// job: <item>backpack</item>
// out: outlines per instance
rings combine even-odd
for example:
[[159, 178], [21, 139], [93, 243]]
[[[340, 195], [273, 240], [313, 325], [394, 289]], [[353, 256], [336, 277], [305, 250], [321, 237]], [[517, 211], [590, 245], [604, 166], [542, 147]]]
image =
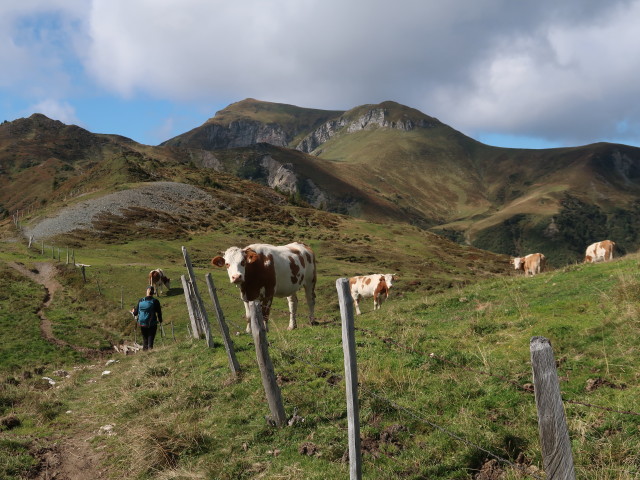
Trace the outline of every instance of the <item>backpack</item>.
[[155, 303], [153, 298], [145, 298], [140, 299], [138, 306], [138, 324], [143, 327], [149, 327], [155, 319]]

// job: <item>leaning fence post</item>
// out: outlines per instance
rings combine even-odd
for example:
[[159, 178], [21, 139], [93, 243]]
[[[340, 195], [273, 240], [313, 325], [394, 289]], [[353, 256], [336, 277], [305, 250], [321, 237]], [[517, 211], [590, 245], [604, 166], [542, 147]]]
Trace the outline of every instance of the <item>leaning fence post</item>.
[[191, 330], [190, 335], [194, 338], [199, 338], [197, 331], [197, 322], [196, 320], [192, 302], [190, 289], [187, 281], [185, 276], [183, 274], [180, 278], [182, 283], [186, 302], [189, 315], [191, 323]]
[[240, 371], [240, 367], [235, 354], [233, 343], [230, 337], [228, 328], [224, 318], [224, 315], [220, 306], [215, 287], [210, 273], [206, 273], [205, 278], [211, 299], [213, 303], [223, 340], [224, 345], [226, 350], [231, 371], [234, 377], [238, 377]]
[[562, 401], [553, 350], [548, 339], [536, 335], [530, 339], [530, 349], [532, 365], [535, 398], [538, 414], [539, 432], [544, 468], [548, 480], [575, 480], [575, 473], [570, 441], [564, 408]]
[[350, 480], [362, 478], [362, 465], [360, 442], [360, 429], [359, 416], [357, 367], [355, 345], [355, 334], [353, 310], [353, 302], [350, 292], [348, 279], [342, 277], [336, 281], [342, 322], [342, 340], [344, 359], [347, 406], [349, 450], [350, 474]]
[[182, 251], [187, 269], [189, 274], [190, 282], [193, 288], [195, 295], [195, 301], [201, 313], [201, 318], [204, 324], [204, 331], [208, 347], [213, 349], [214, 345], [207, 313], [203, 302], [199, 292], [194, 271], [186, 248], [182, 245]]
[[261, 304], [255, 300], [249, 303], [249, 308], [251, 320], [251, 328], [255, 346], [257, 359], [261, 374], [263, 385], [271, 413], [272, 419], [277, 426], [281, 426], [285, 424], [286, 420], [280, 389], [277, 383], [274, 368], [268, 352], [268, 348], [265, 328], [261, 310]]
[[193, 285], [191, 281], [187, 279], [187, 285], [189, 293], [189, 296], [194, 314], [195, 322], [195, 327], [194, 334], [195, 338], [201, 338], [205, 333], [204, 321], [202, 317], [202, 313], [200, 304], [197, 300], [196, 294], [194, 290]]

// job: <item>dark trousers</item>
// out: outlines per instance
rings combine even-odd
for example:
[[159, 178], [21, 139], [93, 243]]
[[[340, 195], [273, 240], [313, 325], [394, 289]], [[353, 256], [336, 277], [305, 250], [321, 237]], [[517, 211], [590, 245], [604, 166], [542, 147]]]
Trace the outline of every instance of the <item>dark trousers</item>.
[[154, 340], [156, 335], [157, 329], [157, 325], [148, 327], [142, 326], [140, 327], [143, 340], [143, 350], [148, 350], [153, 348]]

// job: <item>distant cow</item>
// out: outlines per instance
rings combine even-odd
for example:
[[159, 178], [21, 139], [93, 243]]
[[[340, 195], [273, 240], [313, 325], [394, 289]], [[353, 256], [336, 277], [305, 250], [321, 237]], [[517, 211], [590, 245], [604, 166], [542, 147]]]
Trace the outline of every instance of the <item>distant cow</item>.
[[605, 241], [596, 242], [590, 245], [586, 250], [584, 261], [586, 263], [597, 263], [603, 261], [608, 261], [613, 258], [613, 254], [615, 247], [615, 242], [608, 240], [603, 240]]
[[307, 304], [309, 308], [310, 324], [314, 324], [315, 289], [316, 281], [316, 262], [314, 253], [309, 247], [301, 243], [291, 243], [284, 246], [276, 246], [265, 244], [253, 244], [243, 248], [231, 247], [226, 250], [223, 256], [217, 256], [211, 260], [213, 266], [226, 267], [230, 282], [240, 287], [241, 298], [245, 303], [247, 323], [246, 331], [251, 332], [249, 302], [259, 300], [262, 304], [262, 312], [266, 329], [273, 297], [287, 297], [290, 314], [289, 331], [296, 328], [296, 315], [298, 299], [296, 293], [300, 288], [304, 287]]
[[156, 291], [159, 296], [160, 290], [164, 285], [170, 291], [170, 278], [166, 277], [161, 269], [156, 269], [149, 272], [148, 279], [148, 286], [154, 286]]
[[374, 274], [372, 275], [351, 277], [349, 281], [351, 294], [357, 314], [361, 314], [359, 307], [359, 301], [363, 298], [373, 297], [374, 301], [374, 310], [379, 309], [384, 301], [387, 297], [393, 281], [397, 279], [395, 275], [391, 274]]
[[516, 257], [511, 260], [515, 270], [521, 270], [525, 272], [525, 276], [531, 275], [532, 276], [538, 274], [545, 269], [546, 265], [546, 258], [543, 254], [539, 253], [535, 253], [524, 256], [526, 257]]

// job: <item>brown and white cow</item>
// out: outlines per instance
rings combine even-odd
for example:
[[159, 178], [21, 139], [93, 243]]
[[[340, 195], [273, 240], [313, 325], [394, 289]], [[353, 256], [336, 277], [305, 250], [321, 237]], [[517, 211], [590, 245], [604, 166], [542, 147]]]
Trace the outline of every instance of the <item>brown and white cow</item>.
[[361, 314], [359, 307], [359, 301], [363, 298], [373, 297], [374, 301], [374, 310], [380, 309], [383, 302], [387, 297], [392, 284], [397, 278], [394, 274], [372, 274], [374, 275], [358, 276], [352, 277], [349, 281], [351, 294], [357, 314]]
[[539, 253], [535, 253], [524, 256], [526, 257], [516, 257], [511, 260], [515, 270], [521, 270], [525, 272], [525, 276], [531, 275], [532, 276], [538, 274], [545, 269], [546, 265], [546, 258], [543, 254]]
[[170, 279], [165, 276], [164, 272], [160, 269], [156, 269], [149, 272], [148, 279], [148, 285], [154, 287], [158, 295], [160, 294], [160, 290], [164, 285], [170, 291]]
[[284, 246], [275, 246], [267, 244], [253, 244], [244, 248], [230, 247], [225, 251], [223, 256], [217, 256], [211, 260], [213, 266], [226, 267], [230, 282], [239, 286], [242, 299], [245, 303], [247, 323], [246, 331], [251, 332], [249, 302], [259, 300], [262, 304], [262, 312], [266, 329], [273, 297], [287, 297], [290, 314], [289, 331], [296, 328], [296, 315], [298, 299], [296, 293], [300, 288], [304, 287], [307, 304], [309, 308], [310, 324], [314, 324], [315, 289], [316, 281], [316, 263], [315, 256], [311, 248], [301, 243], [291, 243]]
[[584, 263], [597, 263], [603, 261], [610, 261], [613, 257], [615, 246], [615, 242], [608, 240], [603, 241], [595, 242], [588, 247], [585, 254]]

